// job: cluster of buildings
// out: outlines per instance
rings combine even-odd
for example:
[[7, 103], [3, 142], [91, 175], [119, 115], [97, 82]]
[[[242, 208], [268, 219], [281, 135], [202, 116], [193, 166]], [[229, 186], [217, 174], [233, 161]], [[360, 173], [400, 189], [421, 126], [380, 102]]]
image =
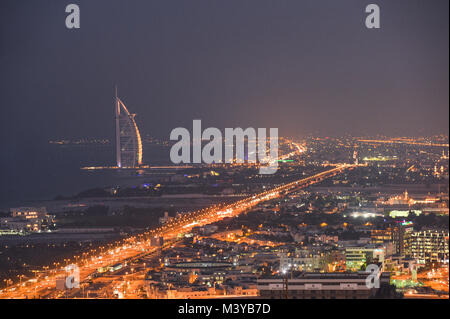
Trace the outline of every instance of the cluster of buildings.
[[[384, 247], [350, 247], [344, 248], [336, 246], [325, 249], [313, 246], [298, 248], [292, 245], [267, 246], [255, 244], [240, 243], [193, 235], [192, 242], [185, 242], [183, 246], [162, 254], [160, 259], [161, 265], [155, 264], [153, 269], [146, 273], [146, 289], [148, 298], [177, 299], [204, 298], [225, 296], [230, 297], [243, 297], [312, 299], [317, 298], [367, 298], [379, 296], [379, 287], [387, 288], [387, 293], [393, 294], [393, 289], [389, 289], [390, 275], [382, 269], [386, 257]], [[374, 263], [380, 266], [380, 272], [376, 275], [381, 285], [371, 287], [366, 285], [367, 272], [359, 269], [365, 263]], [[347, 270], [346, 265], [352, 268]]]
[[[449, 249], [449, 230], [441, 228], [414, 228], [414, 223], [403, 218], [393, 218], [388, 214], [399, 205], [422, 205], [422, 209], [439, 204], [437, 199], [412, 199], [406, 192], [401, 196], [372, 201], [385, 204], [369, 216], [362, 205], [353, 206], [340, 203], [324, 204], [323, 211], [330, 216], [348, 216], [343, 224], [289, 224], [289, 218], [297, 218], [317, 209], [309, 204], [304, 205], [304, 197], [293, 195], [289, 201], [267, 203], [258, 209], [258, 219], [270, 218], [271, 222], [263, 225], [260, 219], [251, 221], [249, 225], [230, 230], [231, 224], [227, 226], [216, 224], [195, 228], [186, 236], [184, 245], [161, 254], [160, 264], [147, 273], [147, 295], [151, 298], [205, 298], [215, 296], [258, 296], [264, 298], [316, 299], [323, 298], [395, 298], [400, 296], [392, 284], [392, 276], [401, 275], [416, 281], [418, 271], [433, 264], [448, 265]], [[366, 280], [370, 274], [367, 269], [371, 264], [378, 268], [379, 286], [367, 286]], [[343, 235], [350, 229], [357, 235], [351, 240]], [[383, 223], [374, 223], [371, 218], [385, 218]], [[362, 216], [352, 216], [355, 212]]]
[[[162, 299], [169, 298], [183, 299], [202, 298], [217, 296], [257, 296], [257, 289], [256, 285], [257, 275], [251, 261], [256, 259], [258, 263], [265, 259], [268, 255], [258, 256], [247, 254], [248, 249], [245, 245], [233, 244], [207, 237], [194, 236], [186, 239], [184, 244], [180, 247], [175, 247], [168, 251], [162, 252], [158, 262], [157, 260], [146, 274], [146, 290], [148, 298]], [[276, 254], [270, 254], [273, 260], [277, 259]], [[198, 231], [204, 232], [205, 228]]]
[[0, 218], [0, 234], [16, 234], [37, 233], [45, 231], [49, 231], [55, 228], [54, 216], [47, 213], [46, 207], [21, 207], [17, 208], [10, 208], [10, 216], [6, 217]]

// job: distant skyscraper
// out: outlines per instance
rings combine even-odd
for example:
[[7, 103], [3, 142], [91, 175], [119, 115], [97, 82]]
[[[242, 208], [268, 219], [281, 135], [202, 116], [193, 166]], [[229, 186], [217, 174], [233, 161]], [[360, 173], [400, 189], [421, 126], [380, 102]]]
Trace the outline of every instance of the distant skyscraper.
[[142, 164], [142, 143], [140, 133], [135, 121], [135, 114], [130, 114], [123, 102], [118, 97], [116, 88], [115, 101], [115, 110], [116, 132], [116, 153], [117, 167], [127, 168], [137, 167]]
[[354, 164], [358, 165], [358, 153], [356, 149], [355, 149], [353, 154]]

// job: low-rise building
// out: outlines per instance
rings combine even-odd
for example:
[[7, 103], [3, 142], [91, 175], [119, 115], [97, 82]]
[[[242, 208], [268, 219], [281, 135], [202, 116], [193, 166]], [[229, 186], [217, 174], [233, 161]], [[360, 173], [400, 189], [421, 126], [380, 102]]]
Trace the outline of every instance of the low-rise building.
[[11, 232], [23, 233], [32, 232], [39, 232], [47, 230], [53, 229], [55, 225], [54, 222], [54, 216], [48, 214], [45, 207], [36, 208], [30, 207], [21, 207], [17, 208], [10, 208], [10, 217], [0, 218], [0, 230], [7, 230]]
[[367, 272], [358, 272], [356, 273], [304, 273], [294, 278], [284, 278], [280, 277], [264, 278], [258, 279], [257, 284], [258, 293], [261, 298], [270, 299], [359, 299], [365, 299], [377, 297], [378, 288], [389, 286], [390, 278], [389, 273], [381, 273], [379, 276], [379, 285], [367, 285], [366, 281], [369, 275]]

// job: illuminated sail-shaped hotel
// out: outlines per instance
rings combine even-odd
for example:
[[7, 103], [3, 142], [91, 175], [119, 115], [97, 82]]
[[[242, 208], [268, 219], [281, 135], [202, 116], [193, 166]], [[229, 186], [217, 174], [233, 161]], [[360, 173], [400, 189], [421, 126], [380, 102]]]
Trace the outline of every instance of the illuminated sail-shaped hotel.
[[139, 167], [142, 163], [142, 143], [140, 133], [135, 121], [135, 114], [130, 114], [124, 103], [118, 98], [116, 89], [115, 100], [115, 110], [116, 132], [116, 153], [117, 167], [122, 168], [134, 168]]

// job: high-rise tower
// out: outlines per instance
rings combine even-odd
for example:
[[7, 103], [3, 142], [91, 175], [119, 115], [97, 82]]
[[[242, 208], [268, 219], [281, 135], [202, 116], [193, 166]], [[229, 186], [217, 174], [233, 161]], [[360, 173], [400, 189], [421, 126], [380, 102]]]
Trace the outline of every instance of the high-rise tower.
[[116, 133], [116, 155], [117, 167], [122, 168], [134, 168], [139, 167], [142, 163], [142, 143], [140, 133], [135, 121], [135, 114], [130, 114], [124, 103], [118, 98], [116, 87], [115, 94], [115, 111]]

